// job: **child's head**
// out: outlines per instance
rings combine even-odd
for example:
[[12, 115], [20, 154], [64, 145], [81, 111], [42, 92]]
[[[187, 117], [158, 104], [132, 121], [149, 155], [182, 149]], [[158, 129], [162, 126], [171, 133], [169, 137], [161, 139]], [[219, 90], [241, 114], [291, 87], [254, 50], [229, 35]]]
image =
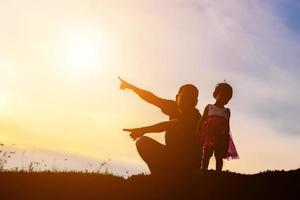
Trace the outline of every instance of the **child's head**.
[[213, 95], [217, 102], [223, 105], [226, 105], [232, 97], [233, 93], [233, 89], [232, 88], [228, 83], [224, 82], [222, 83], [218, 83], [215, 88]]

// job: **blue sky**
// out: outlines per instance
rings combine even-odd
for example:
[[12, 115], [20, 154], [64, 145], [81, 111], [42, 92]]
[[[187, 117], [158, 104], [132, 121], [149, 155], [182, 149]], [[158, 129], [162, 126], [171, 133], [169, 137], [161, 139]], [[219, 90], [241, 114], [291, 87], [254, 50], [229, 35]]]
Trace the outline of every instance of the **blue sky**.
[[300, 30], [300, 2], [296, 0], [290, 0], [286, 1], [282, 0], [275, 0], [273, 1], [269, 1], [270, 3], [272, 2], [274, 6], [275, 12], [277, 12], [282, 18], [288, 27], [294, 31], [299, 32]]

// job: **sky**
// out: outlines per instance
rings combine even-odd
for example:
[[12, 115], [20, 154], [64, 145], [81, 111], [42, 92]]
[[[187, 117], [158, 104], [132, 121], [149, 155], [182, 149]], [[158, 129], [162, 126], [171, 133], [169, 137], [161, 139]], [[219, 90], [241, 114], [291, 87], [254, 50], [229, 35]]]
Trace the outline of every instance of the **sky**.
[[[8, 1], [0, 0], [0, 112], [0, 141], [8, 146], [14, 144], [20, 152], [40, 151], [55, 155], [79, 157], [83, 160], [110, 160], [118, 169], [130, 165], [130, 170], [144, 172], [148, 172], [146, 167], [137, 154], [134, 143], [122, 129], [147, 125], [167, 120], [160, 110], [143, 102], [132, 92], [119, 90], [118, 76], [154, 93], [163, 98], [174, 99], [178, 89], [182, 84], [191, 83], [196, 85], [200, 91], [198, 109], [202, 112], [206, 104], [214, 102], [212, 94], [215, 84], [225, 80], [234, 87], [234, 95], [228, 106], [231, 110], [231, 131], [241, 159], [226, 162], [224, 168], [233, 171], [244, 173], [254, 173], [269, 169], [294, 169], [300, 167], [300, 158], [297, 154], [300, 149], [300, 81], [298, 77], [300, 73], [300, 2], [296, 0], [268, 0], [264, 1], [228, 0], [164, 0], [128, 0], [124, 1], [108, 0], [49, 0], [14, 0]], [[163, 143], [163, 134], [148, 134]], [[21, 152], [12, 165], [20, 166]], [[71, 166], [81, 166], [79, 160]]]

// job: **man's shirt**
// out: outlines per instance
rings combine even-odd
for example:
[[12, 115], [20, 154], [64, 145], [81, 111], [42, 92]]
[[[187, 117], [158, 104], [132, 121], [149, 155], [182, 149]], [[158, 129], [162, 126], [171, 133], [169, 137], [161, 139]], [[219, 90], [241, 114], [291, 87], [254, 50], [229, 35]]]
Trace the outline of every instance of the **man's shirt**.
[[198, 138], [195, 138], [195, 133], [198, 122], [200, 120], [201, 116], [200, 112], [196, 108], [191, 110], [191, 111], [184, 113], [180, 113], [177, 106], [176, 102], [171, 100], [166, 100], [164, 104], [160, 107], [162, 112], [170, 117], [168, 118], [171, 119], [177, 119], [178, 121], [177, 125], [170, 130], [165, 132], [165, 143], [168, 150], [170, 150], [175, 153], [176, 152], [188, 152], [195, 148], [196, 143], [195, 143]]

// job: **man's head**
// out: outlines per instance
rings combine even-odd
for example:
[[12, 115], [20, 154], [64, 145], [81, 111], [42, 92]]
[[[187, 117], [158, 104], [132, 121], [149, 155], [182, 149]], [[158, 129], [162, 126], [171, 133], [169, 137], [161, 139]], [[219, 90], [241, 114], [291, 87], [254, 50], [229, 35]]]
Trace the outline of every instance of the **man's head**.
[[198, 92], [199, 94], [197, 87], [191, 84], [186, 84], [182, 86], [181, 86], [176, 97], [176, 101], [178, 108], [182, 111], [189, 110], [196, 107], [196, 106], [198, 102]]

